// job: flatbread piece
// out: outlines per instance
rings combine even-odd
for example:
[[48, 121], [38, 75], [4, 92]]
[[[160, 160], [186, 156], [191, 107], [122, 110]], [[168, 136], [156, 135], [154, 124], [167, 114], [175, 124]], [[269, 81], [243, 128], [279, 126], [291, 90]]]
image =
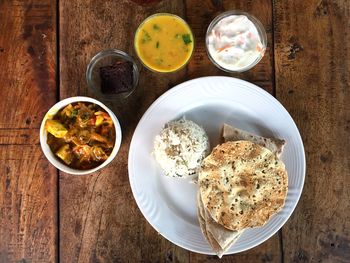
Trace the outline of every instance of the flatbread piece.
[[214, 148], [211, 154], [204, 159], [202, 166], [199, 172], [199, 189], [205, 210], [209, 212], [214, 221], [230, 230], [237, 231], [250, 227], [255, 227], [264, 225], [272, 215], [278, 212], [284, 205], [287, 193], [288, 183], [288, 176], [283, 162], [279, 160], [277, 156], [268, 149], [257, 144], [247, 141], [237, 141], [233, 142], [227, 142]]
[[198, 209], [197, 214], [198, 212], [198, 217], [201, 229], [203, 234], [215, 253], [216, 253], [220, 259], [228, 249], [235, 243], [242, 233], [244, 231], [232, 231], [225, 228], [214, 221], [204, 207], [201, 198], [199, 190], [197, 196]]
[[282, 153], [284, 147], [286, 143], [285, 140], [283, 140], [275, 138], [268, 138], [253, 134], [243, 130], [237, 128], [233, 126], [229, 125], [225, 123], [223, 127], [222, 137], [224, 138], [225, 142], [230, 141], [237, 141], [244, 140], [253, 142], [267, 148], [272, 152], [276, 154], [279, 158]]

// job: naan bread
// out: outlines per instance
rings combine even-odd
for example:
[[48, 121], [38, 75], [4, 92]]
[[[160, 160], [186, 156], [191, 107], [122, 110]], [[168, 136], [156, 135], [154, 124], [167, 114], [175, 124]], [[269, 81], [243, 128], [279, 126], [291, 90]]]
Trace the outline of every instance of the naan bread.
[[199, 190], [197, 195], [198, 209], [198, 217], [201, 229], [203, 234], [215, 253], [216, 253], [220, 259], [226, 251], [235, 243], [243, 231], [232, 231], [225, 228], [214, 221], [204, 207], [201, 198]]
[[222, 144], [215, 147], [210, 155], [204, 159], [202, 166], [199, 172], [199, 187], [201, 196], [205, 210], [209, 212], [210, 216], [219, 224], [230, 230], [237, 231], [247, 228], [261, 226], [265, 224], [271, 216], [281, 210], [284, 205], [288, 186], [288, 176], [283, 162], [279, 160], [277, 156], [268, 149], [257, 144], [247, 141], [235, 141]]
[[230, 141], [239, 141], [241, 140], [250, 141], [254, 143], [258, 144], [268, 149], [279, 157], [282, 153], [283, 149], [285, 145], [285, 141], [283, 140], [278, 139], [274, 138], [267, 138], [253, 134], [252, 134], [248, 132], [234, 127], [227, 124], [224, 124], [223, 129], [223, 133], [222, 135], [225, 141], [225, 142]]

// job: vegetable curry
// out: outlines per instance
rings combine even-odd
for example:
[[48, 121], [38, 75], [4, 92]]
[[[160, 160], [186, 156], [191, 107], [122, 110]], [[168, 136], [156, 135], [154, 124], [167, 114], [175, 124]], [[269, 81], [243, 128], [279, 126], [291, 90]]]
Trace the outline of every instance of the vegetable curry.
[[78, 102], [67, 106], [59, 111], [52, 119], [48, 119], [45, 124], [46, 131], [48, 132], [47, 141], [50, 148], [60, 161], [72, 168], [83, 170], [90, 169], [98, 166], [106, 160], [110, 155], [113, 149], [115, 141], [115, 130], [113, 122], [111, 118], [102, 108], [95, 104]]

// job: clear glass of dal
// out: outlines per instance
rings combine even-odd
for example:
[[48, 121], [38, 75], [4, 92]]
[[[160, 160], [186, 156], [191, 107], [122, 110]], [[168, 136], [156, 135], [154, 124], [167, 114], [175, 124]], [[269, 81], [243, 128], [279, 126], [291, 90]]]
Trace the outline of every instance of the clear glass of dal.
[[237, 10], [232, 10], [223, 13], [213, 19], [207, 30], [206, 37], [206, 47], [209, 58], [215, 66], [224, 71], [232, 73], [247, 71], [256, 65], [262, 58], [266, 50], [267, 42], [266, 32], [261, 22], [253, 16], [245, 12]]
[[176, 15], [167, 13], [157, 13], [146, 18], [139, 26], [135, 34], [134, 43], [134, 48], [139, 59], [145, 67], [152, 71], [160, 73], [168, 73], [177, 71], [183, 68], [190, 61], [194, 48], [194, 38], [190, 26], [180, 17]]

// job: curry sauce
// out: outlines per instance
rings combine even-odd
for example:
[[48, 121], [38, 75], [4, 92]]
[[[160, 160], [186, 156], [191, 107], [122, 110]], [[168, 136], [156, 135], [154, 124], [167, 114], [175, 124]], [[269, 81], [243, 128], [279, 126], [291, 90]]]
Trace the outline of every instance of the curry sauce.
[[179, 17], [171, 14], [156, 14], [146, 19], [139, 27], [135, 36], [135, 48], [138, 56], [145, 66], [155, 71], [162, 72], [171, 72], [179, 69], [187, 63], [191, 56], [194, 46], [192, 33], [186, 22]]
[[60, 161], [72, 168], [83, 170], [95, 168], [104, 162], [110, 155], [113, 149], [116, 137], [114, 124], [110, 116], [99, 106], [95, 104], [78, 102], [79, 103], [70, 104], [57, 112], [52, 119], [48, 119], [45, 124], [45, 128], [48, 133], [47, 138], [47, 142], [51, 150]]

